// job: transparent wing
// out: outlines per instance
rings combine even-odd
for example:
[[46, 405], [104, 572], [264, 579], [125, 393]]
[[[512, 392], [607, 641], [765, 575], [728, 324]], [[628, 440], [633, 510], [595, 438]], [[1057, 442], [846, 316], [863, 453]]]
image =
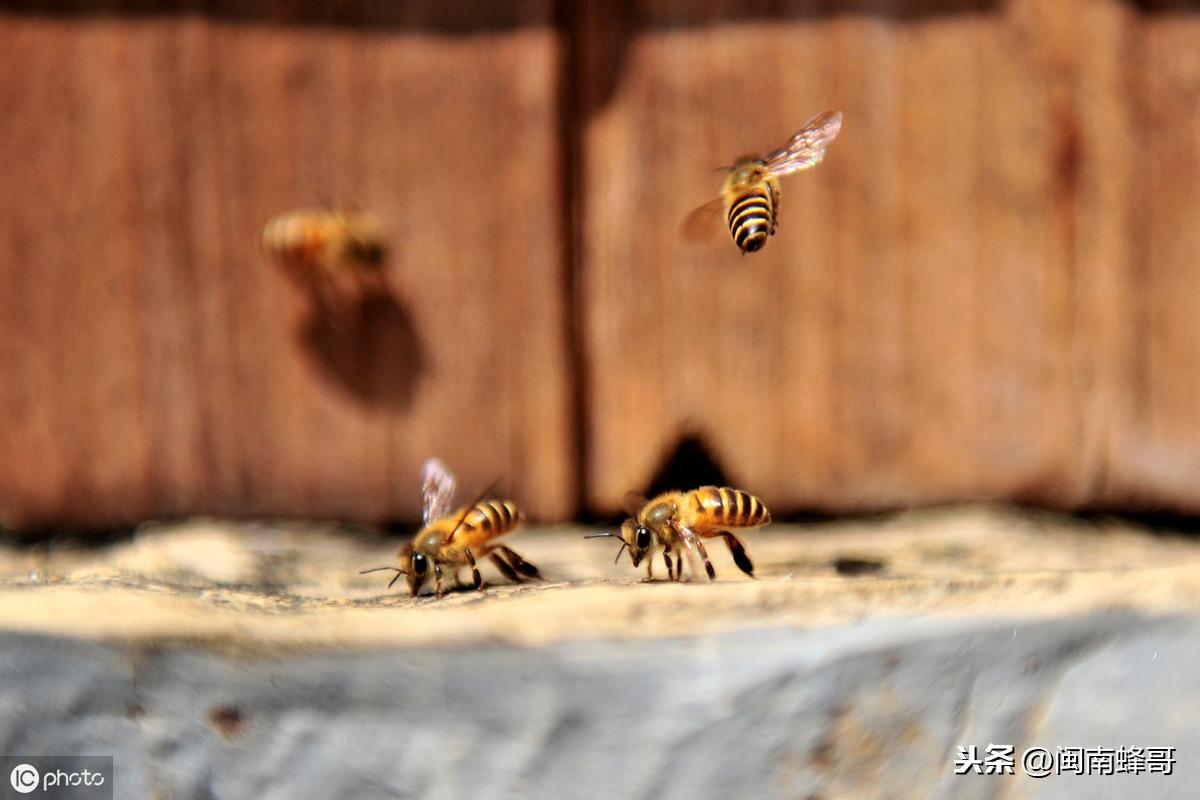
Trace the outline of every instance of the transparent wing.
[[722, 229], [720, 222], [720, 214], [723, 209], [724, 203], [723, 199], [719, 197], [695, 209], [686, 216], [681, 226], [681, 232], [686, 239], [697, 242], [709, 240], [717, 232]]
[[423, 520], [425, 525], [449, 513], [456, 485], [455, 479], [443, 462], [436, 457], [427, 460], [423, 466], [422, 480]]
[[805, 124], [789, 141], [785, 146], [767, 155], [764, 159], [768, 171], [775, 175], [784, 175], [814, 166], [823, 160], [826, 148], [837, 136], [841, 128], [843, 116], [841, 111], [829, 111], [815, 117]]
[[676, 522], [671, 522], [681, 546], [678, 555], [681, 566], [685, 556], [693, 573], [699, 574], [700, 570], [697, 567], [698, 554], [697, 550], [698, 536], [694, 531]]

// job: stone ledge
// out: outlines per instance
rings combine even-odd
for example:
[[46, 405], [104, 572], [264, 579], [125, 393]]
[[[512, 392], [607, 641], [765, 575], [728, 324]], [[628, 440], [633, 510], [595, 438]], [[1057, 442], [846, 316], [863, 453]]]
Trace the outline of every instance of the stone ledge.
[[[614, 542], [582, 540], [583, 529], [534, 530], [513, 535], [511, 544], [540, 567], [547, 580], [510, 586], [485, 563], [486, 590], [453, 592], [443, 599], [409, 598], [400, 586], [386, 591], [387, 574], [358, 575], [363, 567], [393, 563], [396, 541], [365, 540], [330, 527], [247, 525], [204, 521], [144, 530], [132, 540], [111, 548], [43, 551], [11, 550], [0, 555], [0, 629], [118, 641], [181, 639], [253, 647], [354, 647], [438, 645], [479, 642], [543, 645], [562, 640], [678, 636], [740, 628], [786, 625], [817, 627], [876, 617], [1008, 613], [1035, 619], [1119, 607], [1151, 613], [1200, 612], [1200, 542], [1154, 534], [1116, 523], [1097, 525], [984, 508], [911, 513], [886, 519], [776, 528], [745, 536], [760, 579], [747, 580], [733, 565], [723, 547], [712, 548], [718, 582], [645, 583], [626, 560], [613, 567]], [[839, 559], [853, 567], [878, 571], [845, 577], [836, 570]]]
[[[580, 539], [581, 530], [537, 530], [513, 536], [512, 545], [544, 569], [548, 581], [413, 600], [356, 571], [386, 561], [397, 543], [351, 536], [330, 528], [198, 522], [145, 530], [131, 541], [100, 549], [8, 550], [0, 556], [0, 732], [10, 753], [114, 754], [118, 797], [609, 797], [1192, 797], [1200, 777], [1200, 543], [1114, 523], [1092, 524], [993, 509], [951, 509], [873, 520], [777, 529], [745, 537], [762, 579], [744, 580], [723, 550], [713, 553], [721, 581], [643, 584], [629, 564], [610, 566], [615, 547]], [[1175, 746], [1178, 762], [1175, 776], [1063, 777], [952, 776], [958, 744], [1033, 746]]]
[[[135, 647], [23, 634], [0, 634], [0, 698], [9, 752], [114, 755], [117, 797], [189, 798], [402, 797], [944, 797], [1194, 797], [1199, 780], [1200, 727], [1195, 724], [1200, 686], [1200, 618], [1108, 612], [1031, 622], [1017, 618], [881, 619], [815, 629], [763, 628], [667, 639], [565, 641], [537, 648], [487, 645], [260, 656], [217, 653], [184, 645]], [[1174, 746], [1179, 760], [1174, 775], [1099, 777], [953, 776], [958, 745], [1013, 744], [1018, 754], [1029, 746]]]

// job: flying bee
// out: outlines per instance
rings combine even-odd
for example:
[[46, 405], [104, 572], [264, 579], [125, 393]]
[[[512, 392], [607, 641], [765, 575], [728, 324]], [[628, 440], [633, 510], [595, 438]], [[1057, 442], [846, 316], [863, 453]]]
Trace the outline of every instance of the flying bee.
[[366, 212], [334, 210], [309, 210], [288, 211], [273, 217], [264, 226], [259, 237], [259, 245], [263, 253], [279, 263], [293, 280], [305, 287], [315, 286], [324, 300], [330, 301], [341, 292], [347, 279], [361, 285], [381, 280], [388, 249], [384, 228], [376, 217]]
[[469, 504], [453, 511], [449, 508], [455, 489], [455, 478], [438, 458], [425, 461], [422, 480], [423, 526], [411, 541], [400, 549], [398, 557], [402, 566], [386, 566], [363, 570], [360, 574], [388, 570], [396, 573], [388, 585], [388, 589], [404, 574], [411, 594], [415, 597], [433, 573], [436, 597], [443, 596], [443, 568], [449, 568], [457, 584], [459, 569], [469, 567], [476, 591], [483, 585], [476, 559], [487, 556], [505, 577], [519, 583], [523, 577], [539, 578], [539, 570], [505, 545], [497, 543], [496, 539], [517, 529], [525, 521], [522, 512], [509, 500], [484, 499], [491, 491], [491, 486]]
[[656, 551], [661, 550], [669, 579], [680, 581], [685, 554], [699, 553], [710, 581], [715, 579], [715, 573], [702, 540], [719, 537], [724, 539], [737, 566], [746, 574], [753, 578], [753, 565], [742, 543], [729, 529], [748, 529], [764, 526], [772, 520], [764, 502], [755, 496], [740, 490], [724, 487], [705, 486], [691, 491], [672, 491], [661, 494], [648, 501], [636, 494], [626, 496], [626, 510], [630, 516], [622, 525], [619, 534], [608, 532], [588, 535], [584, 538], [614, 537], [623, 540], [616, 559], [627, 549], [636, 568], [643, 559], [647, 564], [647, 581], [653, 577], [652, 559]]
[[829, 111], [812, 118], [782, 147], [764, 156], [751, 155], [740, 158], [730, 167], [719, 197], [697, 208], [684, 221], [684, 233], [691, 239], [707, 238], [716, 228], [716, 215], [723, 210], [730, 234], [743, 255], [761, 249], [769, 237], [777, 232], [781, 194], [779, 177], [812, 167], [822, 161], [827, 147], [839, 133], [843, 119], [841, 111]]

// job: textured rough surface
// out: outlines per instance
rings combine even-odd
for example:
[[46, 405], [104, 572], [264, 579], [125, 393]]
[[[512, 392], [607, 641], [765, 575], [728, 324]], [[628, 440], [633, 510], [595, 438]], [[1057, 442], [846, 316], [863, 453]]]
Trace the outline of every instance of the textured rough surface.
[[[572, 513], [567, 351], [564, 347], [558, 149], [559, 42], [548, 0], [487, 3], [256, 0], [216, 3], [181, 0], [35, 0], [0, 5], [0, 140], [12, 154], [0, 176], [0, 430], [0, 528], [115, 527], [155, 517], [208, 513], [245, 517], [280, 515], [378, 520], [419, 515], [419, 464], [432, 453], [446, 458], [469, 486], [480, 487], [501, 474], [531, 514], [554, 520]], [[313, 287], [301, 289], [257, 252], [258, 229], [273, 215], [300, 207], [356, 206], [378, 215], [391, 237], [385, 290], [343, 300], [342, 315], [328, 314]]]
[[[417, 516], [416, 473], [425, 456], [440, 454], [474, 487], [501, 476], [532, 517], [547, 522], [617, 507], [625, 490], [644, 487], [687, 435], [705, 440], [732, 482], [756, 489], [778, 510], [890, 508], [982, 497], [1066, 508], [1163, 508], [1200, 515], [1200, 61], [1200, 16], [1196, 0], [602, 0], [481, 2], [337, 0], [6, 0], [0, 10], [0, 388], [0, 528], [106, 527], [197, 513], [384, 519]], [[365, 297], [349, 320], [334, 320], [255, 253], [254, 236], [266, 218], [292, 207], [353, 204], [378, 214], [394, 236], [388, 293]], [[819, 169], [784, 180], [780, 232], [763, 251], [744, 259], [721, 230], [707, 247], [676, 235], [684, 215], [719, 191], [715, 165], [777, 145], [810, 114], [841, 107], [846, 125]]]
[[[727, 553], [717, 553], [718, 583], [644, 584], [628, 565], [609, 566], [613, 549], [561, 530], [516, 534], [510, 543], [542, 568], [547, 581], [515, 587], [498, 585], [437, 600], [384, 592], [380, 575], [358, 576], [355, 570], [385, 561], [395, 544], [330, 530], [202, 522], [145, 530], [129, 541], [100, 549], [9, 550], [0, 555], [0, 732], [6, 752], [115, 754], [118, 796], [180, 798], [541, 796], [636, 797], [1190, 797], [1200, 783], [1200, 544], [1103, 520], [1091, 524], [977, 508], [785, 529], [745, 537], [762, 578], [754, 582], [738, 576]], [[1174, 746], [1179, 762], [1173, 776], [1033, 778], [952, 775], [958, 745], [1035, 746]]]

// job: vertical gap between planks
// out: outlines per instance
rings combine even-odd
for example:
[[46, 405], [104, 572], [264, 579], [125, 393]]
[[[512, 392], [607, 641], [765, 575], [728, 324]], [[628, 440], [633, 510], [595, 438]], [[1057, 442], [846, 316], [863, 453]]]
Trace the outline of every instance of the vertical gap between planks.
[[587, 305], [580, 273], [582, 245], [580, 239], [585, 205], [583, 195], [583, 139], [586, 119], [581, 118], [586, 105], [580, 101], [586, 76], [581, 53], [581, 42], [585, 15], [579, 13], [577, 0], [554, 0], [553, 22], [560, 44], [560, 79], [558, 83], [558, 159], [561, 205], [561, 276], [565, 310], [563, 334], [566, 342], [567, 380], [566, 394], [569, 444], [568, 468], [571, 472], [568, 491], [571, 516], [578, 521], [588, 516], [587, 502], [590, 448], [586, 327]]

